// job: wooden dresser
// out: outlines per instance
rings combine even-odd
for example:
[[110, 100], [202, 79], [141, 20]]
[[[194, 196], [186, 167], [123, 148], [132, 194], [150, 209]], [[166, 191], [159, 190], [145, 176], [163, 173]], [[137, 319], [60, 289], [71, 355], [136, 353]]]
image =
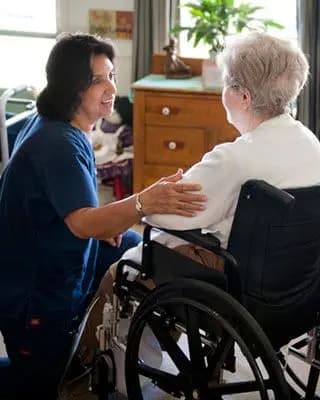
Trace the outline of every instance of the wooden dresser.
[[200, 76], [195, 76], [187, 80], [169, 80], [160, 74], [152, 74], [138, 81], [132, 86], [134, 99], [134, 191], [138, 192], [163, 176], [169, 175], [177, 171], [179, 166], [185, 170], [201, 159], [203, 155], [217, 144], [228, 141], [233, 141], [238, 135], [237, 131], [227, 122], [225, 112], [221, 102], [221, 91], [202, 90]]

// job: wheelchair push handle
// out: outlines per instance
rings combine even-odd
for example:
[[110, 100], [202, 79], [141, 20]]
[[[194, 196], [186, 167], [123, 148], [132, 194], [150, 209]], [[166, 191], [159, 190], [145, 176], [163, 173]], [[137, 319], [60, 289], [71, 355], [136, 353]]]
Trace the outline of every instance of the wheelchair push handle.
[[294, 206], [295, 202], [295, 197], [286, 191], [278, 188], [270, 184], [263, 180], [249, 180], [242, 186], [246, 191], [246, 198], [249, 199], [257, 194], [262, 195], [267, 198], [270, 198], [274, 203], [274, 201], [280, 206], [290, 209]]

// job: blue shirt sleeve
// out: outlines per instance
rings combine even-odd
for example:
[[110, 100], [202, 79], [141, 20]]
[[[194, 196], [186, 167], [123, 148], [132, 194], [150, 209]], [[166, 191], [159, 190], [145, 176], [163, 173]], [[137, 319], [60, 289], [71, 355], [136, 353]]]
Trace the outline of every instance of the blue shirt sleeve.
[[62, 132], [56, 132], [48, 138], [47, 148], [41, 158], [40, 169], [40, 173], [47, 196], [57, 214], [63, 219], [66, 215], [75, 210], [85, 207], [94, 207], [98, 206], [94, 159], [90, 143], [81, 131], [74, 129], [68, 129]]

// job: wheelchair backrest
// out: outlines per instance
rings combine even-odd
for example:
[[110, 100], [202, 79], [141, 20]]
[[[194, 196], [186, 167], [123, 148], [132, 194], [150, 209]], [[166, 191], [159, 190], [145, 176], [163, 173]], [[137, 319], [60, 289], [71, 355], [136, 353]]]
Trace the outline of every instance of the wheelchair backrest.
[[238, 261], [245, 305], [265, 329], [267, 333], [274, 332], [274, 325], [280, 324], [279, 329], [283, 333], [276, 334], [275, 342], [281, 343], [303, 331], [312, 325], [315, 315], [319, 307], [320, 239], [320, 186], [283, 190], [278, 189], [262, 181], [252, 180], [244, 184], [241, 190], [229, 241], [228, 249]]

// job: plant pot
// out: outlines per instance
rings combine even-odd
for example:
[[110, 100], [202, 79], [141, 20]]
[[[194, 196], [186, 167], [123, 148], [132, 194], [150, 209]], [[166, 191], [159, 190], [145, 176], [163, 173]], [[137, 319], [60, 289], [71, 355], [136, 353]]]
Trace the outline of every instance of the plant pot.
[[210, 56], [209, 58], [204, 60], [202, 64], [202, 84], [203, 88], [208, 89], [221, 89], [223, 85], [222, 76], [222, 72], [221, 68], [218, 67], [216, 60], [216, 53], [214, 52], [210, 52]]

